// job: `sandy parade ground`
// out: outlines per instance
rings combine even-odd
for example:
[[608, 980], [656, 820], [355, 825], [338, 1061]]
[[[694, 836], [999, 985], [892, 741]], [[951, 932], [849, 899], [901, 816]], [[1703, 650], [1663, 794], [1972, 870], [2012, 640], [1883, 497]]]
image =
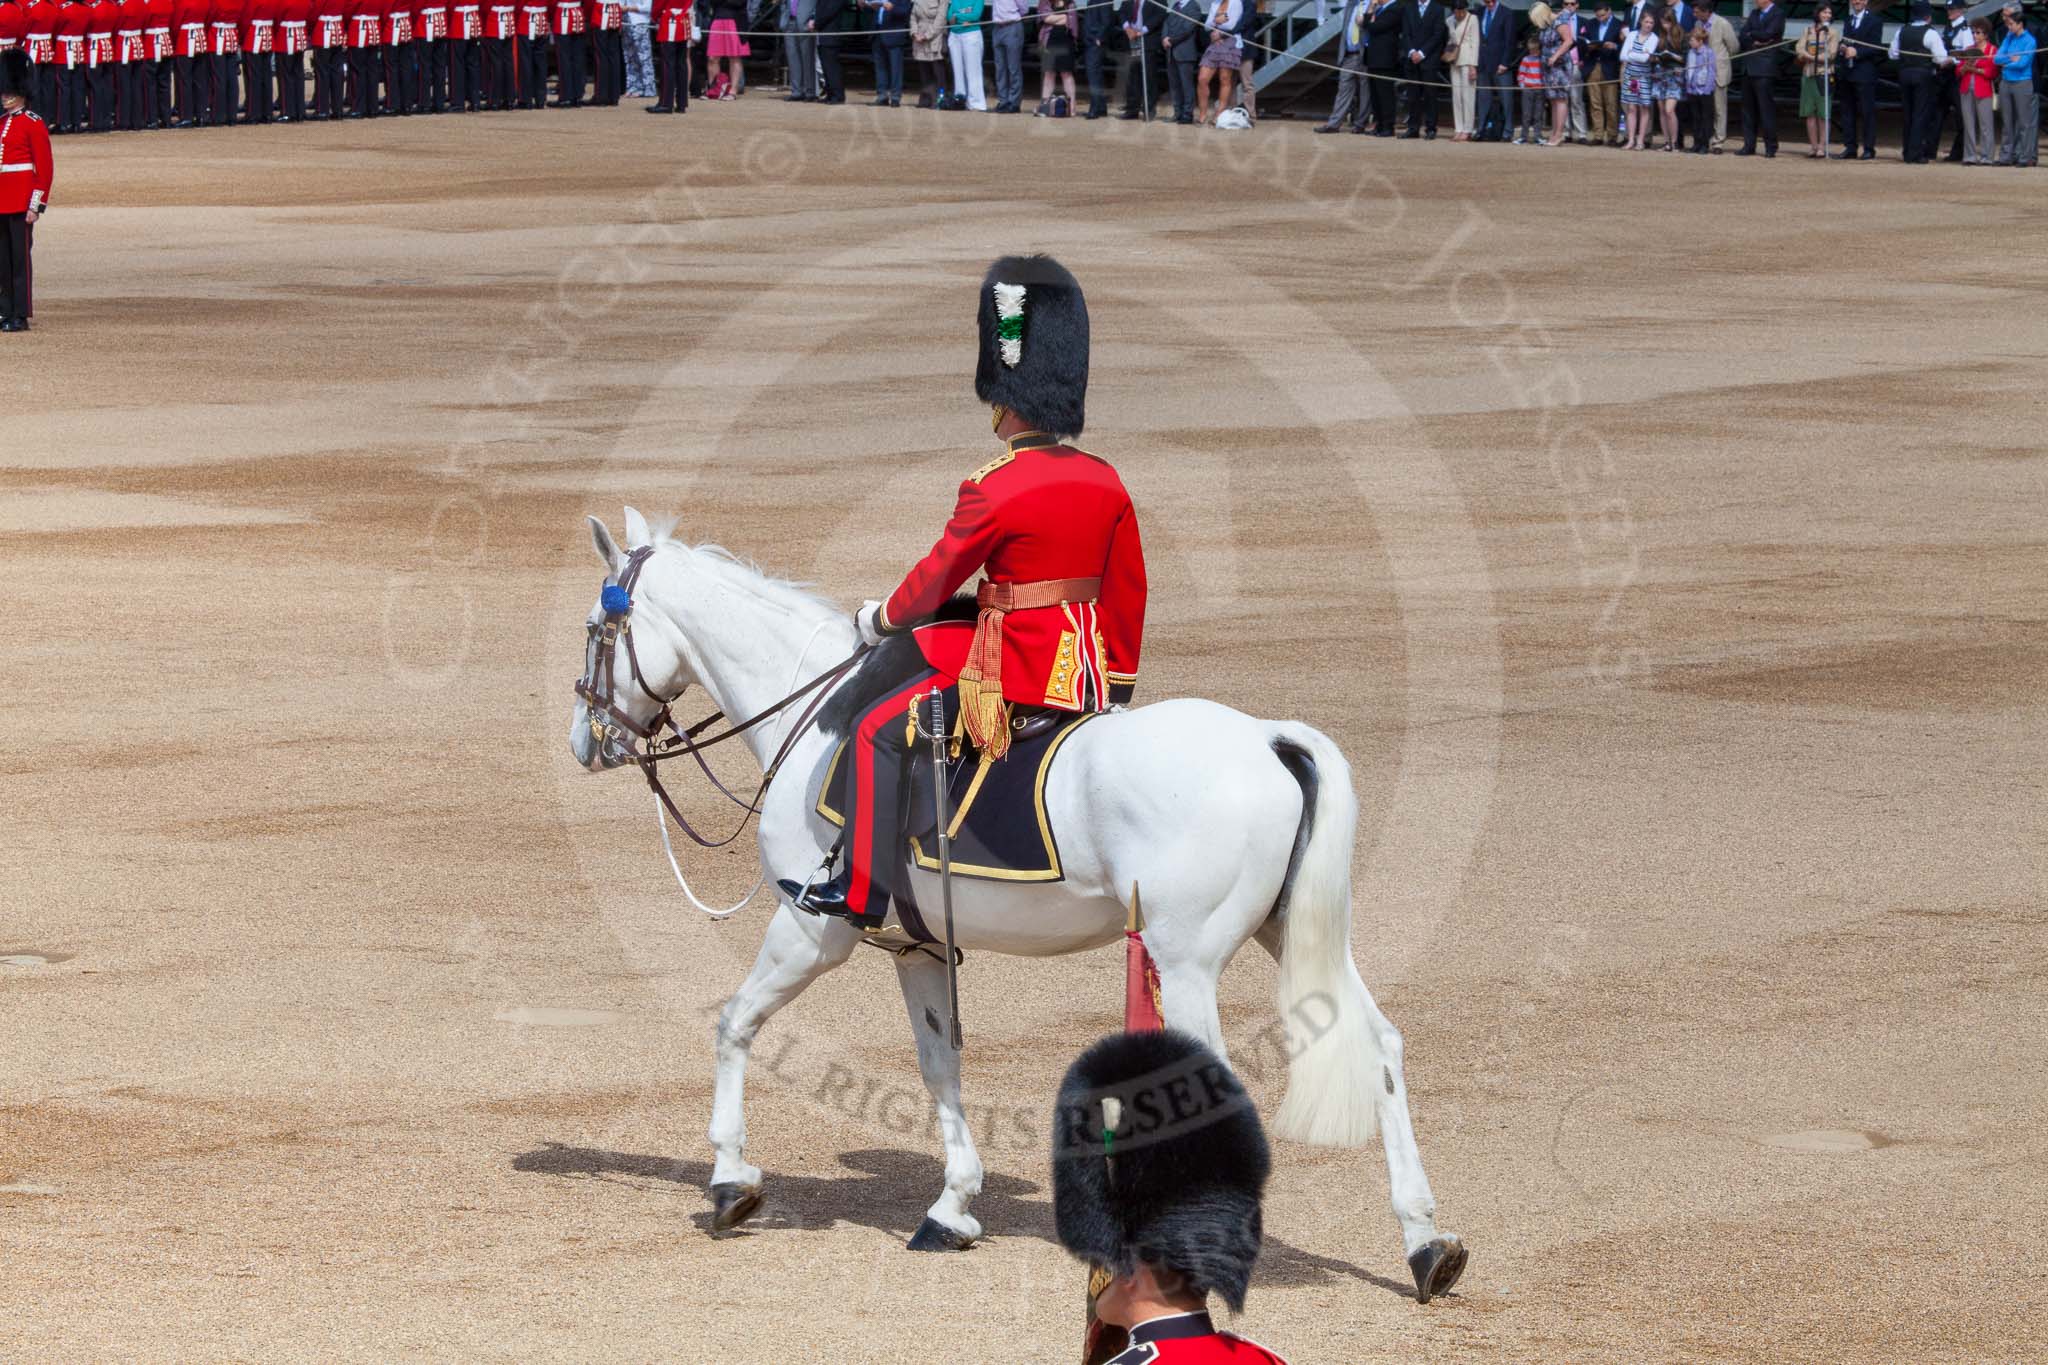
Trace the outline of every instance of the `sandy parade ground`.
[[[1083, 1273], [1052, 1241], [1044, 1115], [1065, 1063], [1121, 1017], [1121, 955], [967, 960], [965, 1078], [987, 1174], [983, 1245], [950, 1257], [905, 1252], [941, 1171], [893, 971], [861, 954], [769, 1024], [752, 1074], [749, 1157], [769, 1173], [763, 1215], [734, 1236], [708, 1234], [710, 1018], [752, 961], [766, 909], [711, 923], [673, 887], [636, 777], [577, 768], [565, 742], [584, 619], [601, 578], [582, 519], [633, 504], [850, 605], [893, 586], [992, 447], [972, 390], [974, 281], [1000, 251], [1052, 250], [1088, 288], [1096, 365], [1085, 444], [1118, 463], [1143, 516], [1153, 586], [1140, 699], [1196, 695], [1322, 727], [1347, 750], [1360, 796], [1355, 944], [1363, 974], [1405, 1035], [1415, 1122], [1444, 1223], [1474, 1249], [1454, 1296], [1415, 1304], [1378, 1154], [1281, 1146], [1245, 1331], [1294, 1360], [2014, 1360], [2048, 1353], [2048, 980], [2043, 878], [2048, 233], [2036, 174], [1314, 138], [1297, 122], [1244, 133], [787, 105], [759, 96], [665, 120], [623, 109], [62, 140], [54, 212], [38, 230], [36, 331], [5, 343], [0, 578], [9, 625], [0, 747], [0, 1357], [1067, 1361], [1076, 1357]], [[1225, 1034], [1270, 1114], [1282, 1073], [1256, 1042], [1273, 1019], [1273, 966], [1254, 948], [1223, 979]], [[749, 843], [684, 859], [710, 900], [739, 896], [757, 871]], [[683, 779], [685, 809], [722, 834], [732, 812]]]

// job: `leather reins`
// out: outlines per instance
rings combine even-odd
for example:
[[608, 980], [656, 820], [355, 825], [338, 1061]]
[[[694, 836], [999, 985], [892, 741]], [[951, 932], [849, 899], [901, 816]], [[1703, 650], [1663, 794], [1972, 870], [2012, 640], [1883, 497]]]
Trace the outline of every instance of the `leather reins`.
[[[608, 578], [602, 595], [603, 617], [589, 629], [596, 647], [589, 678], [579, 678], [573, 690], [589, 710], [592, 733], [601, 753], [620, 735], [630, 736], [618, 746], [639, 769], [670, 818], [700, 847], [717, 848], [732, 843], [744, 832], [789, 752], [810, 726], [831, 689], [870, 648], [863, 642], [851, 655], [755, 715], [701, 741], [697, 737], [726, 716], [719, 709], [687, 728], [677, 726], [671, 709], [682, 693], [664, 699], [647, 684], [638, 661], [630, 625], [633, 589], [654, 547], [631, 550], [615, 581]], [[726, 787], [703, 759], [704, 751], [755, 728], [808, 695], [812, 697], [772, 757], [752, 798], [743, 800]], [[656, 770], [660, 762], [684, 755], [691, 756], [715, 788], [744, 811], [740, 824], [725, 838], [713, 840], [699, 836], [667, 793]], [[616, 645], [623, 641], [633, 683], [660, 708], [647, 724], [638, 723], [616, 701]]]

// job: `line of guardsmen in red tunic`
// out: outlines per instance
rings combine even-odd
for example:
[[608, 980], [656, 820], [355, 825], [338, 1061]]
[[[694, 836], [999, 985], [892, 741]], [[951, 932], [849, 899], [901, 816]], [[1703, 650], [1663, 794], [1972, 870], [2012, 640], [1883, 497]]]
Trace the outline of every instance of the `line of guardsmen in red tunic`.
[[[544, 107], [552, 50], [559, 107], [581, 107], [594, 84], [594, 105], [617, 105], [624, 93], [624, 0], [0, 0], [0, 51], [21, 48], [30, 62], [31, 105], [54, 133], [73, 133]], [[687, 44], [689, 0], [656, 0], [653, 33], [659, 54], [665, 30], [671, 47]]]

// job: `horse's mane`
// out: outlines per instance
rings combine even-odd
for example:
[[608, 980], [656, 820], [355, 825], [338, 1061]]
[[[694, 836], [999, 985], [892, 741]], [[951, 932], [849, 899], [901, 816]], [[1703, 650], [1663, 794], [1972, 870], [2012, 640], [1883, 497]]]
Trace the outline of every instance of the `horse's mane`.
[[715, 543], [691, 545], [675, 537], [676, 518], [649, 523], [650, 545], [655, 548], [671, 547], [716, 561], [736, 570], [739, 585], [766, 599], [780, 603], [804, 614], [840, 614], [844, 609], [814, 592], [810, 583], [781, 578], [766, 571], [755, 561]]

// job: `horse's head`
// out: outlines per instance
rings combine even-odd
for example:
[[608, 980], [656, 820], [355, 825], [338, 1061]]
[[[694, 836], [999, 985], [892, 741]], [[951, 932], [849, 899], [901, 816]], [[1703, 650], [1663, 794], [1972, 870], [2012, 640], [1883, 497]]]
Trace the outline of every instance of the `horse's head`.
[[608, 572], [600, 593], [588, 616], [584, 672], [576, 685], [570, 742], [576, 761], [590, 771], [605, 771], [633, 760], [636, 741], [649, 742], [668, 722], [668, 709], [693, 679], [674, 626], [656, 609], [636, 610], [643, 572], [657, 550], [657, 541], [639, 511], [626, 507], [626, 549], [622, 551], [601, 519], [589, 517], [593, 543]]

